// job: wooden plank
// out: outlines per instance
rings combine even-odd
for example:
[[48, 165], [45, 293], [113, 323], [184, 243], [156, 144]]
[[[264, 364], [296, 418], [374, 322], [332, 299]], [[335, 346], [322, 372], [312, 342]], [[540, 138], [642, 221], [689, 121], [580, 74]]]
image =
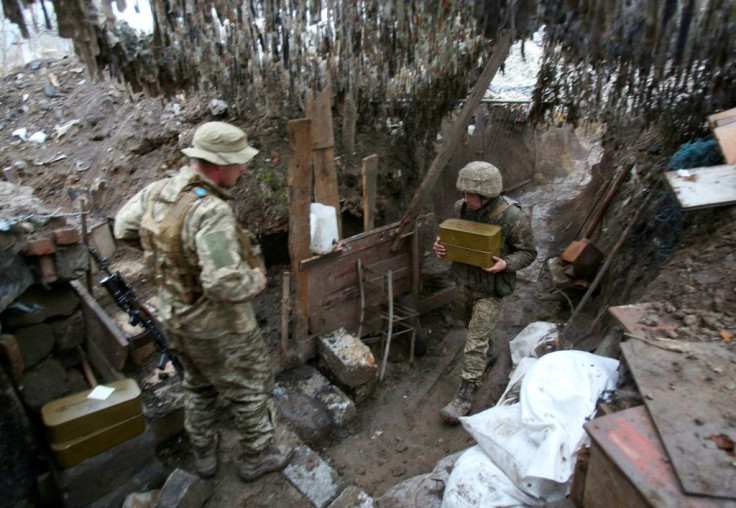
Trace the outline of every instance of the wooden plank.
[[676, 475], [647, 410], [644, 405], [592, 420], [584, 425], [592, 440], [590, 463], [586, 477], [583, 506], [589, 507], [628, 506], [660, 506], [675, 507], [708, 506], [734, 506], [736, 503], [702, 496], [689, 496], [682, 492]]
[[489, 59], [470, 96], [462, 108], [459, 116], [443, 143], [414, 196], [399, 224], [396, 237], [391, 248], [397, 250], [402, 240], [402, 234], [418, 215], [425, 198], [429, 193], [452, 156], [456, 148], [461, 145], [461, 140], [466, 131], [467, 126], [474, 112], [496, 73], [505, 60], [511, 44], [511, 31], [506, 31], [496, 43], [494, 49], [492, 57]]
[[311, 356], [312, 347], [308, 335], [309, 289], [309, 275], [298, 268], [300, 261], [309, 257], [310, 232], [309, 209], [311, 198], [311, 119], [300, 119], [287, 122], [287, 132], [289, 139], [288, 179], [290, 202], [289, 227], [289, 251], [292, 263], [292, 272], [294, 277], [296, 298], [294, 312], [295, 325], [293, 329], [293, 335], [300, 358]]
[[419, 300], [417, 307], [420, 314], [423, 314], [435, 309], [451, 303], [455, 300], [456, 294], [456, 286], [451, 286], [446, 288], [445, 288], [434, 294]]
[[736, 499], [736, 484], [733, 466], [733, 457], [717, 446], [718, 436], [727, 435], [734, 439], [733, 423], [736, 393], [733, 389], [733, 366], [736, 362], [736, 351], [726, 345], [715, 343], [683, 343], [690, 351], [685, 354], [671, 351], [637, 340], [630, 340], [621, 344], [621, 350], [641, 393], [684, 491], [693, 494]]
[[730, 123], [736, 121], [736, 108], [735, 108], [724, 111], [708, 116], [709, 125], [713, 128]]
[[363, 219], [364, 231], [369, 231], [373, 229], [374, 225], [374, 213], [376, 197], [376, 191], [378, 167], [378, 155], [374, 154], [363, 159], [362, 168], [363, 206]]
[[[667, 183], [675, 194], [681, 208], [685, 210], [699, 209], [736, 204], [736, 163], [718, 166], [665, 172], [664, 176]], [[736, 137], [733, 143], [736, 151]]]
[[332, 113], [332, 101], [333, 95], [329, 78], [324, 88], [320, 91], [315, 93], [312, 89], [307, 92], [306, 105], [306, 115], [312, 122], [311, 129], [312, 149], [321, 149], [335, 146]]
[[[102, 356], [116, 371], [123, 371], [129, 352], [130, 347], [124, 334], [82, 284], [77, 280], [71, 280], [70, 285], [80, 297], [85, 324], [88, 345], [94, 343]], [[106, 368], [97, 361], [98, 356], [93, 354], [92, 349], [88, 347], [90, 359], [97, 370], [104, 375]]]
[[718, 141], [726, 163], [731, 164], [736, 163], [736, 122], [731, 121], [718, 126], [713, 131]]
[[[609, 307], [608, 311], [617, 321], [626, 333], [639, 336], [648, 339], [655, 339], [659, 337], [669, 337], [671, 332], [680, 326], [681, 323], [676, 322], [666, 313], [661, 312], [657, 309], [660, 304], [650, 303], [643, 303]], [[645, 318], [652, 314], [656, 314], [658, 317], [657, 324], [653, 326], [646, 324], [649, 321]]]

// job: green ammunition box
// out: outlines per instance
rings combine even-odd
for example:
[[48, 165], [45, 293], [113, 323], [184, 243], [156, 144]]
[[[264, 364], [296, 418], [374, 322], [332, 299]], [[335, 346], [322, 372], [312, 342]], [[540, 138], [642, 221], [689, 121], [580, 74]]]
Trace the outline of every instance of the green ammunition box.
[[122, 421], [127, 420], [141, 413], [141, 391], [134, 379], [127, 378], [104, 385], [115, 390], [104, 400], [94, 399], [88, 397], [92, 390], [88, 390], [49, 402], [42, 407], [41, 411], [43, 420], [51, 443], [61, 443], [70, 441], [116, 424]]
[[458, 219], [447, 219], [439, 226], [440, 242], [445, 246], [447, 259], [463, 263], [486, 268], [494, 264], [493, 257], [500, 257], [501, 235], [501, 227], [493, 225]]
[[94, 432], [68, 441], [57, 443], [51, 443], [51, 448], [55, 455], [57, 462], [63, 467], [69, 467], [111, 448], [145, 431], [145, 416], [141, 413], [132, 417], [110, 426], [98, 429]]

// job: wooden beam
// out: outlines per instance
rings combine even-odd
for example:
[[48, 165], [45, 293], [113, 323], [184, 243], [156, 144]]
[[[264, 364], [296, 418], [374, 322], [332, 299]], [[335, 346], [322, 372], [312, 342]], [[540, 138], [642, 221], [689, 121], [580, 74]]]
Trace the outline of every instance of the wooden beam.
[[467, 101], [463, 106], [459, 117], [451, 129], [413, 198], [398, 227], [392, 249], [397, 250], [402, 240], [402, 235], [404, 231], [414, 220], [418, 214], [426, 196], [433, 188], [439, 176], [444, 169], [460, 142], [470, 120], [474, 112], [496, 73], [505, 60], [511, 44], [511, 31], [506, 31], [496, 43], [492, 56], [488, 61], [471, 94]]
[[374, 154], [363, 159], [362, 170], [363, 200], [363, 215], [364, 231], [368, 231], [374, 228], [374, 212], [376, 197], [376, 189], [378, 166], [378, 155]]
[[288, 181], [290, 201], [289, 228], [289, 250], [295, 282], [296, 303], [294, 311], [295, 325], [293, 329], [293, 335], [299, 356], [302, 357], [302, 353], [308, 354], [311, 347], [308, 343], [308, 322], [309, 292], [308, 275], [299, 269], [299, 262], [309, 257], [310, 234], [309, 209], [311, 194], [311, 120], [307, 119], [290, 120], [287, 124], [287, 131], [289, 142]]

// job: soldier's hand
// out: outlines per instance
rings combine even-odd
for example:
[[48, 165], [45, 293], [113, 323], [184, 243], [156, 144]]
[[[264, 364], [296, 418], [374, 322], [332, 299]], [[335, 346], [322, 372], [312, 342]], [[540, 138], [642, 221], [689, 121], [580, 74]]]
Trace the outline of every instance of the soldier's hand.
[[434, 251], [437, 258], [444, 258], [446, 254], [446, 250], [444, 246], [440, 241], [440, 237], [438, 235], [435, 242], [433, 245], [433, 251]]
[[265, 288], [267, 284], [267, 278], [260, 268], [255, 268], [254, 271], [256, 272], [259, 279], [258, 293], [262, 292]]
[[492, 273], [499, 273], [505, 271], [507, 267], [506, 261], [501, 258], [495, 256], [493, 257], [494, 263], [492, 266], [487, 268], [482, 268], [486, 271]]

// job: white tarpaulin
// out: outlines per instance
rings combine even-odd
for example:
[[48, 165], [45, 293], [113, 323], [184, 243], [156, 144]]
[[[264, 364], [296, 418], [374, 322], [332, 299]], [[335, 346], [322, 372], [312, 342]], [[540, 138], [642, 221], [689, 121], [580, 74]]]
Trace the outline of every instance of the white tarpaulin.
[[[520, 492], [511, 496], [519, 501], [517, 505], [543, 504], [564, 498], [568, 491], [578, 449], [586, 443], [587, 436], [582, 425], [594, 415], [597, 401], [605, 392], [616, 388], [618, 361], [580, 351], [559, 351], [544, 356], [529, 367], [522, 379], [519, 403], [507, 406], [498, 406], [473, 416], [461, 418], [461, 423], [474, 438], [483, 452]], [[472, 464], [461, 464], [466, 458], [462, 455], [450, 476], [443, 501], [443, 508], [502, 506], [508, 506], [509, 492], [505, 487], [497, 500], [492, 493], [501, 491], [480, 485], [475, 489], [472, 482], [462, 478], [462, 474], [479, 475]], [[484, 499], [481, 505], [472, 500]], [[478, 468], [482, 464], [475, 460]]]

